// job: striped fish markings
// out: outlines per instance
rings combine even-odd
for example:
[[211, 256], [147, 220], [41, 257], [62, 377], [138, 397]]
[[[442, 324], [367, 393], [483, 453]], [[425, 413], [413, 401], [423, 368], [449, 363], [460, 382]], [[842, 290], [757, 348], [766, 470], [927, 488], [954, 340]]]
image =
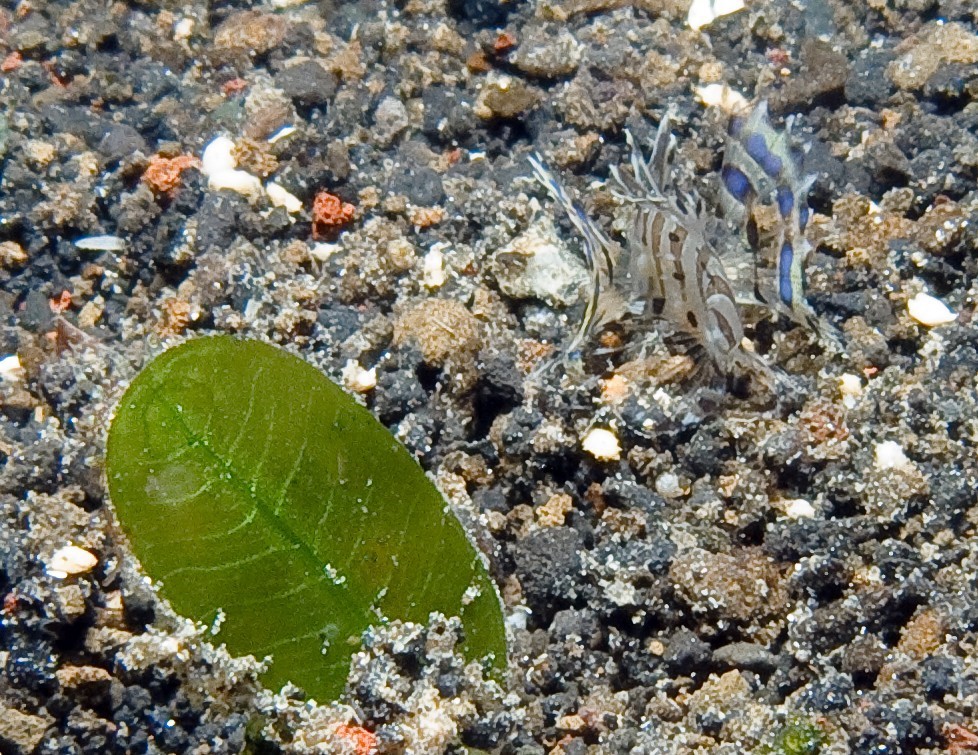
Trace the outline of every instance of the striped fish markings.
[[[816, 314], [806, 299], [805, 267], [812, 250], [805, 234], [810, 215], [806, 197], [816, 175], [802, 175], [798, 155], [792, 152], [790, 141], [791, 119], [782, 132], [775, 130], [769, 122], [767, 103], [763, 101], [749, 111], [731, 113], [727, 129], [727, 139], [721, 171], [721, 195], [725, 213], [733, 220], [742, 224], [752, 252], [754, 295], [758, 301], [792, 320], [813, 330], [826, 341], [838, 345], [840, 341], [835, 329]], [[775, 223], [763, 224], [759, 219], [765, 207], [774, 208]]]
[[709, 239], [698, 197], [672, 186], [670, 168], [674, 144], [667, 113], [658, 127], [651, 158], [647, 161], [629, 132], [625, 134], [631, 149], [629, 168], [625, 173], [613, 167], [611, 191], [628, 208], [631, 218], [623, 249], [618, 248], [569, 197], [562, 186], [537, 156], [531, 159], [537, 178], [564, 210], [581, 235], [588, 265], [598, 260], [601, 269], [592, 268], [592, 288], [582, 323], [568, 350], [576, 348], [596, 329], [614, 317], [614, 306], [603, 304], [601, 286], [610, 281], [627, 305], [627, 312], [639, 318], [668, 323], [678, 334], [692, 341], [708, 358], [716, 372], [729, 377], [743, 370], [767, 378], [770, 371], [764, 362], [742, 347], [743, 327], [733, 291], [722, 264]]

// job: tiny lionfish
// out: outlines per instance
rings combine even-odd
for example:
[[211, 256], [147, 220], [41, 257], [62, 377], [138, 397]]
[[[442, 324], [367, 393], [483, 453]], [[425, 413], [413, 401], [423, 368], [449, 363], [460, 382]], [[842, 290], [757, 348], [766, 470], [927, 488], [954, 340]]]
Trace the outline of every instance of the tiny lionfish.
[[[718, 372], [728, 377], [740, 370], [761, 378], [767, 384], [788, 382], [742, 345], [744, 331], [734, 287], [708, 232], [700, 198], [673, 185], [670, 169], [675, 146], [667, 113], [660, 122], [648, 162], [628, 131], [625, 137], [631, 149], [628, 173], [612, 168], [612, 194], [630, 208], [631, 220], [622, 251], [569, 197], [564, 188], [537, 156], [530, 158], [537, 178], [568, 215], [580, 235], [592, 284], [582, 323], [566, 351], [571, 354], [598, 328], [628, 313], [665, 322], [700, 347]], [[797, 158], [791, 152], [787, 133], [776, 132], [768, 122], [765, 102], [747, 114], [745, 110], [732, 115], [721, 175], [726, 213], [743, 224], [750, 246], [754, 303], [763, 304], [835, 342], [835, 333], [818, 318], [805, 299], [804, 265], [812, 248], [803, 234], [810, 215], [806, 200], [814, 176], [801, 176]], [[775, 221], [760, 222], [766, 209]]]
[[810, 217], [807, 195], [816, 175], [801, 175], [799, 157], [792, 151], [789, 139], [792, 121], [789, 117], [784, 131], [778, 132], [769, 124], [767, 103], [763, 101], [748, 112], [742, 109], [731, 114], [727, 129], [727, 141], [721, 173], [721, 195], [725, 214], [743, 227], [751, 248], [751, 260], [754, 295], [758, 301], [797, 323], [811, 328], [825, 340], [838, 346], [839, 338], [833, 327], [817, 316], [806, 299], [805, 266], [812, 249], [804, 233]]
[[[670, 162], [675, 145], [667, 113], [659, 124], [650, 161], [646, 160], [629, 132], [625, 134], [631, 148], [630, 174], [612, 168], [612, 193], [631, 209], [631, 224], [625, 235], [624, 252], [606, 237], [600, 229], [568, 196], [563, 187], [537, 156], [530, 158], [537, 178], [563, 208], [583, 239], [584, 254], [591, 276], [591, 290], [583, 321], [567, 351], [573, 351], [597, 328], [623, 314], [623, 309], [633, 315], [669, 323], [677, 334], [685, 336], [704, 351], [716, 370], [727, 377], [741, 369], [770, 381], [770, 370], [760, 358], [742, 348], [743, 326], [731, 284], [708, 235], [699, 199], [671, 185]], [[620, 298], [628, 303], [622, 308]], [[617, 268], [625, 267], [624, 275]]]

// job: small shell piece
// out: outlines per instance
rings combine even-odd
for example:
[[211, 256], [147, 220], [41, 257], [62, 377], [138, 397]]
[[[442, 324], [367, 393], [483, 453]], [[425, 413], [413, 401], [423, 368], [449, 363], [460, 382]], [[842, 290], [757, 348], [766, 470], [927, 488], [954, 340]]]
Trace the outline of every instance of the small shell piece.
[[712, 23], [716, 18], [742, 10], [745, 6], [743, 0], [693, 0], [688, 11], [687, 23], [690, 28], [697, 30]]
[[955, 321], [958, 316], [945, 303], [936, 298], [925, 293], [919, 293], [907, 302], [908, 312], [913, 319], [923, 325], [930, 327], [946, 324]]
[[209, 188], [213, 190], [228, 189], [253, 198], [261, 195], [263, 190], [259, 179], [245, 171], [237, 170], [237, 162], [234, 156], [234, 142], [226, 136], [219, 136], [214, 139], [205, 147], [201, 157], [201, 170], [208, 179]]
[[908, 467], [912, 464], [905, 454], [902, 447], [896, 441], [885, 441], [875, 445], [875, 465], [878, 470], [899, 469], [903, 469]]
[[112, 235], [100, 235], [76, 239], [74, 242], [75, 247], [84, 251], [124, 251], [126, 247], [125, 239]]
[[75, 575], [85, 573], [93, 569], [98, 562], [97, 556], [88, 551], [75, 545], [68, 545], [56, 551], [46, 563], [46, 571], [48, 575], [58, 579], [64, 579], [71, 575]]
[[614, 461], [620, 459], [622, 451], [618, 438], [611, 430], [604, 428], [591, 428], [582, 440], [582, 446], [585, 451], [599, 461]]

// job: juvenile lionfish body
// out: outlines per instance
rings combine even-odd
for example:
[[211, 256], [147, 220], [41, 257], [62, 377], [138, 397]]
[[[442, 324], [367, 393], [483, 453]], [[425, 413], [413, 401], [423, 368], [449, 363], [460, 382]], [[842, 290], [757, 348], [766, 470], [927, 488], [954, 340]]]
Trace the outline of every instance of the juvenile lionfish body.
[[699, 346], [719, 373], [729, 376], [741, 368], [768, 377], [769, 369], [758, 357], [742, 349], [743, 327], [730, 282], [707, 234], [698, 198], [672, 187], [669, 172], [674, 143], [666, 115], [658, 127], [651, 159], [647, 162], [630, 134], [626, 134], [631, 150], [630, 171], [623, 173], [613, 168], [613, 193], [628, 206], [631, 217], [625, 236], [625, 250], [621, 254], [587, 215], [571, 202], [562, 186], [538, 159], [531, 159], [538, 179], [565, 210], [582, 236], [587, 262], [601, 261], [601, 270], [592, 266], [592, 291], [582, 324], [571, 345], [576, 347], [605, 320], [610, 307], [602, 305], [600, 288], [602, 281], [611, 281], [622, 299], [628, 302], [628, 311], [636, 317], [668, 323], [674, 331]]
[[805, 267], [812, 249], [804, 233], [811, 213], [806, 198], [816, 175], [802, 175], [799, 158], [790, 145], [790, 118], [784, 131], [776, 131], [769, 122], [767, 104], [763, 101], [751, 110], [731, 114], [727, 130], [727, 140], [721, 172], [723, 205], [727, 216], [742, 225], [750, 245], [753, 289], [757, 300], [794, 321], [812, 329], [831, 342], [838, 342], [838, 337], [833, 328], [818, 317], [806, 299]]

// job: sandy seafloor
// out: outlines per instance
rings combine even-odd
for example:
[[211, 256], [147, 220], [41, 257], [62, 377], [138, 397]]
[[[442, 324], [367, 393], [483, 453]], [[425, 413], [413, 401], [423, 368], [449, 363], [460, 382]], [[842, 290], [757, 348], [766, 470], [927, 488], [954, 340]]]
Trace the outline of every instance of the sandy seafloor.
[[[978, 549], [975, 279], [978, 274], [978, 9], [967, 0], [757, 1], [695, 33], [687, 27], [685, 0], [477, 0], [279, 4], [22, 0], [0, 8], [0, 357], [7, 358], [0, 388], [0, 752], [17, 753], [365, 752], [371, 741], [382, 753], [978, 753]], [[485, 682], [452, 651], [450, 631], [398, 626], [379, 633], [358, 661], [343, 704], [313, 706], [296, 691], [274, 695], [255, 682], [255, 666], [211, 646], [157, 602], [113, 524], [102, 472], [106, 420], [122, 390], [150, 357], [187, 336], [231, 332], [283, 345], [349, 384], [434, 475], [485, 550], [513, 626], [510, 673], [500, 682]], [[606, 343], [641, 338], [646, 362], [632, 349], [586, 359], [583, 372], [554, 366], [543, 381], [527, 378], [577, 326], [582, 306], [573, 234], [530, 175], [527, 155], [539, 150], [608, 229], [617, 207], [600, 183], [623, 158], [625, 126], [645, 140], [667, 107], [674, 108], [680, 163], [714, 208], [724, 120], [695, 100], [693, 89], [713, 82], [769, 100], [775, 124], [790, 113], [814, 183], [810, 301], [844, 335], [838, 354], [784, 319], [750, 318], [747, 334], [762, 357], [805, 387], [802, 396], [773, 408], [744, 395], [689, 385], [657, 334], [606, 334]], [[221, 133], [236, 142], [239, 167], [292, 193], [303, 207], [293, 214], [260, 196], [213, 189], [190, 159], [178, 175], [160, 160], [196, 155]], [[310, 208], [321, 190], [355, 206], [352, 220], [313, 239]], [[70, 542], [97, 556], [95, 568], [61, 579], [49, 573], [53, 553]], [[954, 322], [929, 328], [909, 316], [908, 301], [923, 291], [955, 312]], [[592, 427], [612, 428], [622, 448], [619, 460], [597, 460], [580, 443]], [[118, 250], [82, 250], [72, 242], [101, 234], [125, 240]]]

